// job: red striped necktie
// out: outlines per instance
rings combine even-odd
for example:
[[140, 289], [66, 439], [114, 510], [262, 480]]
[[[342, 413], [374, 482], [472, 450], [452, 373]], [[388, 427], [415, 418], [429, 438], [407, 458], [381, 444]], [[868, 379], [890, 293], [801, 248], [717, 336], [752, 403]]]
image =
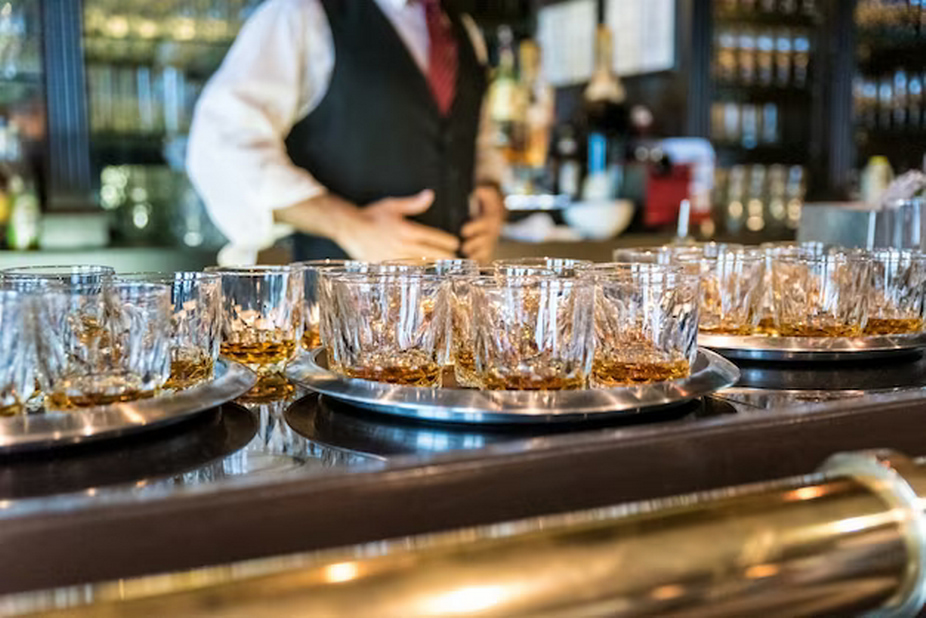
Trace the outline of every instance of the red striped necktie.
[[456, 85], [458, 65], [458, 46], [452, 25], [442, 10], [440, 0], [422, 0], [425, 10], [430, 42], [428, 80], [431, 90], [441, 114], [445, 116], [449, 114], [456, 94]]

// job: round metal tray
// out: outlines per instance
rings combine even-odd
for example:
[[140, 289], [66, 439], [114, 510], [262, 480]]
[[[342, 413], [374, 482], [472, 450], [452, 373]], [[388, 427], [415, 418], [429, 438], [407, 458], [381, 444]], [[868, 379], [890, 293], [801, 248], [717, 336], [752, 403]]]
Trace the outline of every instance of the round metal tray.
[[6, 418], [0, 418], [0, 455], [15, 452], [52, 448], [106, 438], [113, 438], [171, 424], [227, 402], [247, 392], [256, 382], [256, 375], [244, 366], [221, 358], [216, 364], [214, 379], [186, 390], [144, 400], [93, 407], [71, 412], [54, 411]]
[[346, 378], [336, 375], [323, 366], [323, 351], [319, 349], [303, 355], [291, 362], [287, 369], [287, 375], [292, 381], [328, 396], [367, 410], [422, 420], [461, 423], [494, 423], [498, 424], [572, 422], [638, 413], [679, 404], [733, 385], [739, 377], [739, 371], [733, 364], [712, 352], [700, 349], [690, 377], [680, 380], [623, 388], [568, 391], [484, 391], [454, 388], [418, 388]]
[[699, 335], [698, 342], [701, 346], [712, 349], [731, 359], [759, 361], [802, 361], [807, 362], [822, 361], [861, 360], [894, 357], [913, 354], [926, 347], [926, 334], [879, 336], [850, 338], [844, 337], [821, 338], [805, 337], [735, 336], [709, 335]]

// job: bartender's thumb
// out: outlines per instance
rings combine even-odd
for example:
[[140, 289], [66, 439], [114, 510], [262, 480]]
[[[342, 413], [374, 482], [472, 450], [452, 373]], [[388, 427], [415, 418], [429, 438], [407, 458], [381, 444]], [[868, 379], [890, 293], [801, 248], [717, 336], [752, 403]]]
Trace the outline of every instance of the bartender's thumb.
[[407, 216], [413, 216], [423, 213], [429, 209], [433, 203], [435, 198], [434, 192], [429, 189], [421, 192], [413, 196], [402, 198], [398, 198], [393, 201], [396, 214]]

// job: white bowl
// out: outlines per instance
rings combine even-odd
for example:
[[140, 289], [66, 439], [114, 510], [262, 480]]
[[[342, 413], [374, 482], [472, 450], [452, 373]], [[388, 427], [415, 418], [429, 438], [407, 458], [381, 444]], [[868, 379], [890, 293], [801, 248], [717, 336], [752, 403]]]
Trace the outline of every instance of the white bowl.
[[635, 209], [632, 200], [615, 200], [604, 202], [579, 202], [572, 205], [562, 211], [562, 215], [567, 224], [578, 232], [585, 238], [593, 240], [605, 240], [613, 238], [627, 229], [632, 221]]

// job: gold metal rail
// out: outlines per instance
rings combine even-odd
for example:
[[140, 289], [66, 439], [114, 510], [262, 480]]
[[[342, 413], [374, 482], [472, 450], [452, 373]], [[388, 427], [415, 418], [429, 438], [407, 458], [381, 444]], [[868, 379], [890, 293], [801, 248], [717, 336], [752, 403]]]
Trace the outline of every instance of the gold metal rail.
[[[631, 508], [616, 508], [538, 519], [410, 541], [374, 557], [304, 557], [279, 572], [260, 575], [241, 567], [101, 585], [90, 603], [42, 615], [64, 617], [186, 616], [200, 618], [231, 618], [260, 616], [363, 617], [475, 616], [654, 616], [697, 617], [734, 616], [793, 617], [878, 610], [880, 616], [914, 616], [923, 605], [926, 574], [926, 521], [920, 496], [926, 496], [926, 472], [901, 456], [885, 453], [837, 455], [815, 476], [654, 502]], [[168, 592], [151, 593], [166, 583]]]

